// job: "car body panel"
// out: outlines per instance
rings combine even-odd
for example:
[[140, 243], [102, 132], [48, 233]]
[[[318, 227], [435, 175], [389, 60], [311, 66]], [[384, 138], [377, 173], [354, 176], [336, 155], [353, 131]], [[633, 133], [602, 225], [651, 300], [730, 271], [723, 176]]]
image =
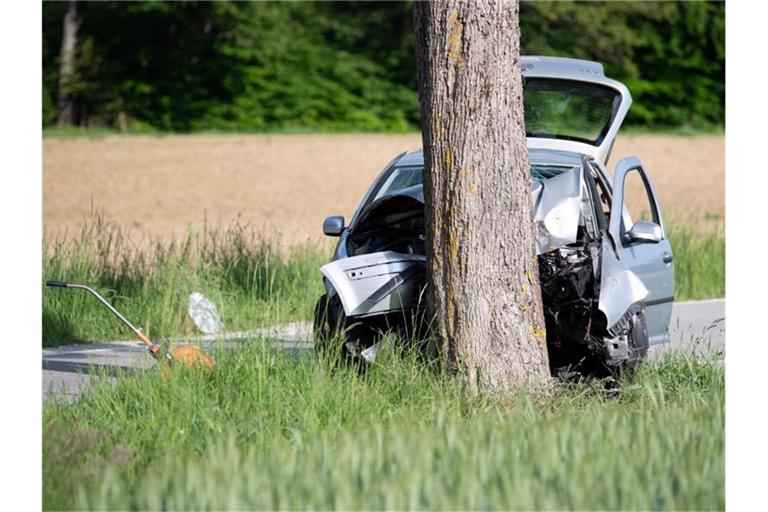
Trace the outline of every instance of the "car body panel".
[[425, 256], [404, 254], [387, 251], [345, 258], [334, 261], [321, 267], [321, 272], [337, 292], [344, 308], [345, 314], [349, 317], [409, 309], [414, 298], [414, 278], [424, 271]]
[[575, 167], [543, 182], [533, 181], [532, 186], [532, 196], [537, 254], [548, 252], [564, 245], [576, 242], [582, 205], [584, 188], [582, 184], [582, 168]]
[[644, 282], [631, 267], [630, 262], [617, 258], [612, 246], [608, 239], [603, 239], [601, 250], [601, 286], [598, 307], [605, 315], [609, 327], [615, 325], [632, 305], [647, 298], [649, 291]]

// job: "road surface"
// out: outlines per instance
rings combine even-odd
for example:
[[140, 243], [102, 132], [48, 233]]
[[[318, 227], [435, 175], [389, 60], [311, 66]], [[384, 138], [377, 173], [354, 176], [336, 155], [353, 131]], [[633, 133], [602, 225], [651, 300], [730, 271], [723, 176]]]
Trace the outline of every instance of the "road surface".
[[[134, 368], [148, 368], [155, 364], [140, 341], [129, 341], [94, 344], [74, 345], [43, 349], [42, 360], [42, 371], [43, 397], [51, 393], [62, 393], [72, 398], [76, 397], [88, 384], [90, 371], [105, 371], [112, 375], [122, 370], [129, 371]], [[659, 358], [671, 350], [705, 355], [712, 353], [724, 354], [725, 342], [725, 299], [674, 303], [670, 328], [670, 344], [651, 347], [650, 357]], [[216, 343], [236, 344], [248, 339], [264, 338], [287, 349], [302, 349], [311, 350], [311, 325], [307, 323], [291, 323], [246, 333], [230, 333], [215, 338], [196, 338], [205, 345]]]

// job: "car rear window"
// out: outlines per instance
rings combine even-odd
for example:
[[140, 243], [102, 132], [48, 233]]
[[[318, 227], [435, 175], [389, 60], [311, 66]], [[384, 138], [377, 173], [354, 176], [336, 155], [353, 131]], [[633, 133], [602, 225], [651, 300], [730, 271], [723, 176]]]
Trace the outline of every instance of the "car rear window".
[[621, 103], [621, 96], [616, 89], [593, 83], [543, 78], [525, 78], [524, 83], [524, 114], [527, 137], [553, 138], [583, 142], [595, 145], [601, 144]]

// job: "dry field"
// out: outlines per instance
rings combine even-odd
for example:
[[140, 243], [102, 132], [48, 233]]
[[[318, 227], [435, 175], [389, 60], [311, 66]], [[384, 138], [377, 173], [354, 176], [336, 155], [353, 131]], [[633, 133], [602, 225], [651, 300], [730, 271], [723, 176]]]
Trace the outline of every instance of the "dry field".
[[[136, 232], [160, 237], [181, 236], [189, 229], [198, 229], [206, 222], [225, 225], [240, 219], [270, 234], [279, 233], [284, 243], [322, 240], [321, 225], [325, 215], [342, 214], [349, 218], [378, 171], [396, 154], [421, 147], [420, 135], [341, 134], [337, 135], [228, 135], [138, 136], [70, 139], [46, 138], [43, 142], [43, 220], [46, 235], [77, 233], [93, 208], [102, 211], [107, 219], [132, 228]], [[659, 193], [666, 218], [721, 218], [724, 214], [724, 136], [631, 135], [618, 138], [612, 159], [613, 164], [622, 156], [633, 154], [642, 158]]]

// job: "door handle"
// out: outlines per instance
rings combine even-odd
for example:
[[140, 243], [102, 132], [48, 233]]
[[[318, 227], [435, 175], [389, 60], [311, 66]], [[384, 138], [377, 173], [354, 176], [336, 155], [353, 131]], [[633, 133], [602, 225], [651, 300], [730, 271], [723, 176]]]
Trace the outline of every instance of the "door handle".
[[671, 263], [673, 260], [673, 256], [672, 254], [667, 252], [663, 254], [663, 258], [662, 259], [665, 264]]

